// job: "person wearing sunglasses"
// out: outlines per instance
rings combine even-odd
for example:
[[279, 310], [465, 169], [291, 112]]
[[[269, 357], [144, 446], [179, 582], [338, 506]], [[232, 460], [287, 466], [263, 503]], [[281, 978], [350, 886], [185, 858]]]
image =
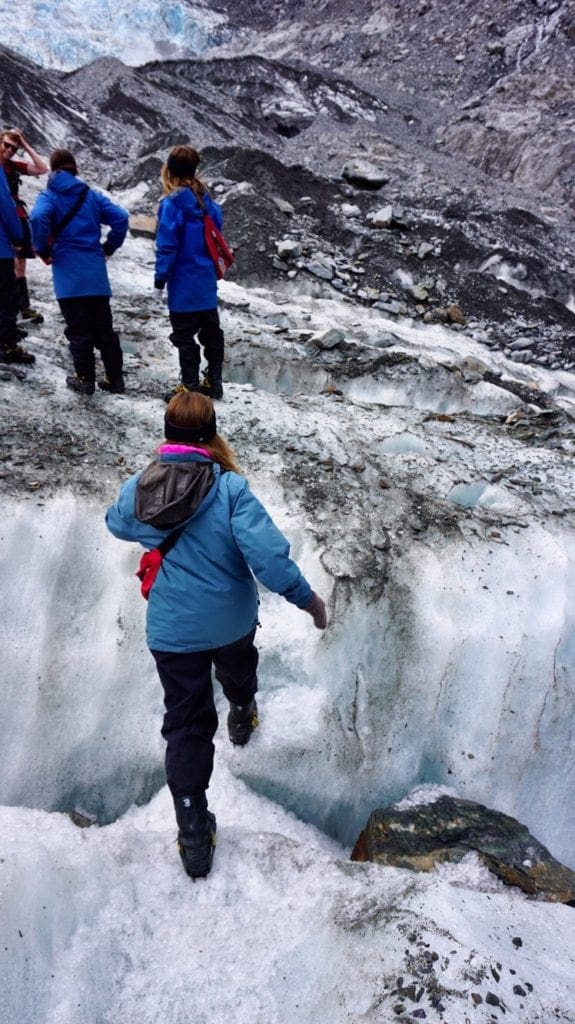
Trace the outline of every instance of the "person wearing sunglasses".
[[[31, 307], [26, 272], [26, 260], [34, 257], [29, 226], [27, 205], [19, 194], [21, 176], [39, 176], [47, 173], [49, 169], [46, 161], [34, 151], [27, 141], [22, 130], [15, 128], [3, 131], [0, 135], [0, 162], [6, 174], [10, 191], [16, 205], [17, 213], [20, 218], [23, 236], [23, 246], [15, 260], [16, 288], [19, 312], [22, 318], [36, 324], [43, 323], [43, 316], [36, 310]], [[18, 150], [23, 150], [29, 159], [23, 160], [17, 158]]]

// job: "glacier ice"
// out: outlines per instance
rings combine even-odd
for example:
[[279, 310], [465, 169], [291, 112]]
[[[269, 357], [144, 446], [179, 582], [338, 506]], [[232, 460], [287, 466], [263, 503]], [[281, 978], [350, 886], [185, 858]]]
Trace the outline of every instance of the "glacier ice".
[[13, 4], [6, 0], [0, 0], [0, 41], [42, 66], [70, 71], [104, 55], [116, 57], [128, 65], [137, 65], [163, 57], [194, 56], [201, 54], [209, 45], [225, 40], [224, 19], [202, 3], [191, 4], [181, 0], [116, 0], [88, 0], [80, 5], [70, 0], [19, 0], [17, 19], [13, 15]]
[[[492, 890], [474, 865], [424, 878], [347, 862], [350, 847], [374, 806], [405, 798], [418, 785], [448, 788], [517, 816], [557, 857], [573, 867], [574, 536], [567, 512], [572, 479], [569, 459], [559, 451], [519, 444], [492, 422], [509, 392], [493, 385], [482, 421], [484, 394], [458, 368], [479, 346], [467, 334], [392, 325], [407, 369], [389, 370], [384, 386], [410, 401], [372, 401], [383, 381], [368, 372], [357, 380], [357, 395], [320, 393], [334, 372], [318, 365], [315, 378], [297, 343], [288, 345], [272, 328], [279, 318], [307, 330], [324, 330], [335, 317], [358, 348], [392, 326], [382, 317], [295, 293], [287, 298], [224, 283], [232, 381], [217, 415], [252, 483], [291, 542], [294, 556], [330, 606], [332, 623], [324, 637], [312, 628], [307, 616], [262, 591], [260, 719], [263, 721], [247, 748], [237, 751], [220, 734], [210, 799], [220, 823], [214, 871], [206, 884], [188, 885], [174, 849], [175, 827], [168, 793], [163, 785], [160, 689], [143, 639], [144, 608], [134, 576], [140, 552], [111, 538], [102, 524], [105, 505], [116, 496], [120, 480], [145, 461], [159, 440], [164, 407], [149, 383], [167, 380], [175, 369], [163, 312], [152, 307], [147, 268], [150, 242], [130, 239], [114, 262], [115, 306], [119, 325], [133, 343], [132, 297], [135, 288], [145, 313], [137, 328], [139, 343], [129, 345], [127, 397], [97, 396], [89, 417], [64, 385], [58, 327], [47, 280], [36, 265], [30, 271], [48, 331], [34, 342], [39, 353], [33, 380], [3, 382], [7, 422], [27, 429], [34, 467], [45, 458], [51, 467], [43, 488], [17, 486], [18, 462], [2, 482], [2, 696], [7, 711], [0, 719], [0, 977], [9, 1024], [118, 1024], [136, 1018], [162, 1024], [187, 1024], [192, 990], [197, 1021], [358, 1023], [386, 1010], [399, 976], [445, 990], [456, 1014], [471, 972], [483, 999], [474, 1020], [489, 1021], [485, 1000], [492, 961], [505, 965], [502, 990], [511, 1019], [522, 1019], [510, 971], [534, 986], [530, 1011], [542, 1017], [555, 1006], [569, 1019], [575, 1011], [571, 909], [529, 903], [520, 895]], [[498, 371], [533, 379], [571, 409], [575, 392], [572, 375], [510, 366], [500, 354], [482, 353]], [[447, 381], [457, 388], [457, 424], [436, 416]], [[96, 815], [100, 825], [78, 830], [65, 812]], [[453, 489], [480, 487], [466, 507], [448, 501]], [[437, 952], [431, 976], [424, 945]], [[258, 986], [245, 992], [245, 976], [258, 977]], [[51, 445], [68, 457], [50, 460]]]

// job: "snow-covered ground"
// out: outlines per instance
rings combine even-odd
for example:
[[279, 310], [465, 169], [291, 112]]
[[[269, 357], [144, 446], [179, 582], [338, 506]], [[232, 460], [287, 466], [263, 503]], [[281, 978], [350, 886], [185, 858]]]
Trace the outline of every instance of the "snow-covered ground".
[[229, 771], [226, 754], [220, 748], [212, 791], [221, 822], [214, 866], [209, 880], [193, 883], [182, 874], [175, 849], [171, 804], [165, 788], [146, 808], [134, 809], [106, 828], [78, 829], [66, 816], [13, 808], [0, 810], [0, 830], [2, 1024], [124, 1024], [127, 1020], [145, 1024], [357, 1024], [398, 1020], [398, 1007], [405, 1007], [401, 1019], [437, 1021], [573, 1021], [575, 1013], [574, 951], [575, 916], [569, 907], [534, 903], [494, 882], [472, 857], [459, 868], [419, 877], [405, 871], [350, 863], [340, 849], [278, 807], [253, 793]]

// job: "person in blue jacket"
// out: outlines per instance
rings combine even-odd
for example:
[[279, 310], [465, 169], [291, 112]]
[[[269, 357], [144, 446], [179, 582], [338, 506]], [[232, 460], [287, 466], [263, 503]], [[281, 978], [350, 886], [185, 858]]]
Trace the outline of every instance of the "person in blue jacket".
[[14, 260], [21, 249], [23, 241], [23, 234], [20, 219], [17, 214], [15, 203], [10, 193], [8, 182], [4, 170], [0, 167], [0, 362], [30, 364], [35, 362], [35, 357], [20, 346], [17, 326], [18, 306]]
[[[222, 212], [220, 206], [213, 201], [206, 187], [195, 174], [201, 157], [192, 146], [179, 145], [172, 148], [161, 172], [164, 194], [159, 205], [156, 241], [155, 288], [161, 291], [167, 283], [167, 299], [172, 332], [169, 338], [178, 350], [181, 378], [181, 383], [165, 397], [168, 401], [177, 390], [200, 391], [214, 400], [223, 397], [222, 372], [224, 353], [224, 336], [219, 322], [216, 269], [205, 244], [203, 220], [205, 212], [210, 215], [219, 230], [222, 226]], [[207, 368], [200, 383], [201, 344], [207, 363]]]
[[[66, 378], [67, 386], [79, 394], [92, 395], [95, 390], [96, 374], [94, 349], [99, 348], [106, 376], [97, 383], [102, 390], [117, 393], [124, 393], [123, 357], [118, 335], [114, 329], [110, 304], [111, 290], [105, 261], [123, 244], [128, 228], [128, 213], [79, 179], [76, 161], [70, 150], [56, 149], [50, 156], [51, 173], [46, 189], [38, 196], [30, 216], [30, 222], [34, 247], [43, 260], [52, 267], [54, 291], [66, 324], [65, 330], [76, 374]], [[102, 224], [110, 227], [105, 240], [101, 242]]]
[[231, 448], [218, 433], [213, 402], [198, 392], [182, 392], [172, 398], [165, 413], [165, 442], [150, 465], [124, 482], [117, 501], [107, 510], [106, 525], [115, 537], [154, 549], [176, 529], [184, 527], [165, 556], [149, 594], [147, 610], [147, 639], [164, 691], [165, 711], [162, 734], [166, 741], [166, 777], [175, 805], [180, 855], [188, 875], [201, 878], [209, 873], [215, 838], [215, 817], [208, 809], [206, 794], [213, 768], [213, 739], [218, 723], [212, 685], [212, 665], [230, 706], [227, 721], [229, 738], [234, 745], [245, 746], [258, 723], [256, 702], [258, 651], [254, 644], [258, 615], [257, 580], [311, 615], [316, 627], [323, 630], [327, 624], [326, 608], [289, 555], [289, 544], [239, 472]]

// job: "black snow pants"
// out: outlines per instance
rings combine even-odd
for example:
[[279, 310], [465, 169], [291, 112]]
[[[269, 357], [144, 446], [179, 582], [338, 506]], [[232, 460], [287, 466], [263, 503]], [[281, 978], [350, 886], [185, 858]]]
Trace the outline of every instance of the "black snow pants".
[[214, 745], [212, 741], [218, 724], [212, 685], [212, 663], [227, 700], [240, 706], [249, 703], [257, 691], [257, 674], [258, 652], [253, 642], [256, 629], [234, 643], [211, 650], [186, 653], [152, 651], [163, 688], [166, 712], [163, 720], [162, 735], [167, 742], [165, 762], [168, 786], [174, 798], [197, 794], [207, 790], [213, 768]]
[[196, 334], [203, 349], [208, 365], [208, 373], [211, 380], [221, 380], [222, 368], [224, 356], [224, 335], [220, 325], [218, 309], [211, 309], [191, 312], [170, 312], [170, 320], [172, 328], [170, 339], [178, 351], [182, 382], [193, 389], [198, 385], [201, 351], [196, 339]]
[[122, 376], [123, 357], [118, 335], [114, 330], [109, 296], [82, 296], [58, 300], [66, 325], [65, 331], [77, 376], [93, 383], [95, 379], [95, 347], [100, 351], [102, 360], [107, 378], [112, 382]]
[[18, 306], [14, 265], [14, 257], [0, 259], [0, 349], [6, 349], [13, 348], [17, 343], [18, 339], [16, 329], [18, 310]]

